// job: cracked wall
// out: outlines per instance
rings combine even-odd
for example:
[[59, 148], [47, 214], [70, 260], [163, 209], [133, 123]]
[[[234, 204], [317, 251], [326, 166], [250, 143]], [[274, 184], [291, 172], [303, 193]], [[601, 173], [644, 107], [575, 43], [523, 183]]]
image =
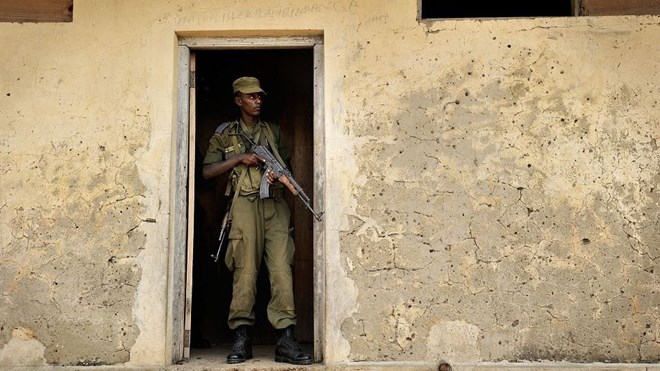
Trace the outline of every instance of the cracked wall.
[[[660, 256], [658, 118], [657, 55], [644, 55], [658, 39], [658, 23], [596, 25], [572, 20], [542, 25], [525, 19], [517, 22], [497, 21], [432, 22], [425, 35], [403, 33], [387, 41], [375, 35], [364, 41], [344, 82], [362, 103], [347, 110], [349, 136], [355, 140], [355, 156], [360, 159], [352, 195], [357, 201], [341, 234], [344, 267], [359, 290], [354, 313], [342, 323], [342, 333], [350, 339], [352, 360], [448, 360], [462, 364], [481, 361], [541, 360], [583, 362], [656, 362], [660, 360], [657, 263]], [[395, 50], [384, 48], [387, 42], [401, 46]]]
[[[144, 244], [145, 235], [137, 229], [142, 221], [136, 219], [136, 211], [141, 209], [140, 193], [143, 187], [136, 178], [135, 164], [117, 162], [110, 146], [100, 148], [62, 142], [53, 145], [48, 153], [25, 153], [25, 166], [30, 169], [24, 178], [3, 182], [3, 190], [7, 196], [4, 211], [8, 233], [3, 236], [2, 312], [6, 313], [1, 330], [5, 339], [16, 325], [28, 327], [45, 346], [44, 358], [47, 363], [80, 364], [114, 363], [128, 360], [128, 352], [138, 332], [132, 317], [136, 286], [141, 276], [135, 258]], [[24, 189], [40, 189], [39, 197], [29, 200], [11, 197]], [[13, 161], [3, 161], [7, 166]]]
[[[145, 224], [155, 223], [155, 219], [145, 216], [148, 192], [138, 172], [138, 162], [143, 158], [139, 151], [149, 142], [151, 121], [144, 111], [147, 106], [140, 86], [133, 81], [141, 75], [140, 69], [124, 68], [108, 57], [112, 49], [117, 58], [131, 54], [121, 39], [105, 39], [102, 25], [84, 36], [66, 27], [59, 33], [34, 25], [26, 25], [3, 41], [7, 53], [3, 53], [1, 117], [3, 123], [0, 132], [0, 266], [0, 366], [53, 364], [74, 365], [90, 365], [124, 363], [130, 360], [130, 352], [140, 332], [135, 318], [136, 292], [143, 273], [138, 258], [146, 243]], [[84, 52], [84, 45], [102, 42], [107, 49]], [[67, 37], [69, 50], [56, 47], [64, 42], [47, 42]], [[21, 357], [20, 343], [29, 351]]]
[[[49, 131], [28, 136], [29, 141], [2, 146], [2, 190], [3, 196], [2, 223], [6, 228], [0, 239], [2, 243], [0, 291], [3, 299], [0, 303], [0, 312], [4, 313], [0, 333], [4, 342], [16, 338], [14, 328], [27, 328], [43, 346], [43, 363], [87, 365], [128, 362], [130, 349], [139, 332], [133, 318], [132, 311], [141, 270], [135, 259], [144, 246], [146, 234], [138, 229], [145, 220], [140, 220], [144, 187], [139, 180], [132, 149], [144, 132], [130, 127], [142, 120], [138, 118], [124, 122], [110, 122], [88, 121], [89, 129], [77, 132], [68, 138], [58, 138]], [[106, 141], [93, 134], [97, 129], [114, 130], [121, 135], [117, 141]], [[9, 127], [23, 133], [18, 127], [32, 125], [29, 118], [12, 121]], [[10, 176], [16, 167], [23, 169], [18, 175]], [[18, 81], [22, 76], [11, 76]], [[63, 125], [53, 121], [52, 126]]]

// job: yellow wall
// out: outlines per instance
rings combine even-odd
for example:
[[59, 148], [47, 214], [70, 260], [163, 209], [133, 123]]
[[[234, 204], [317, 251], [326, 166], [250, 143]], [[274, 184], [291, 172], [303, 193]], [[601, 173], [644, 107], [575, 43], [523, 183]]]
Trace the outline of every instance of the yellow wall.
[[177, 35], [216, 36], [321, 34], [324, 38], [325, 154], [325, 223], [327, 317], [324, 332], [326, 362], [369, 361], [435, 361], [442, 358], [458, 363], [523, 359], [586, 362], [655, 362], [659, 360], [657, 299], [659, 242], [658, 80], [660, 28], [657, 16], [631, 17], [417, 21], [417, 0], [248, 1], [244, 0], [148, 1], [77, 0], [72, 23], [0, 24], [0, 226], [0, 314], [0, 366], [53, 364], [160, 364], [169, 362], [167, 324], [169, 239], [177, 98]]

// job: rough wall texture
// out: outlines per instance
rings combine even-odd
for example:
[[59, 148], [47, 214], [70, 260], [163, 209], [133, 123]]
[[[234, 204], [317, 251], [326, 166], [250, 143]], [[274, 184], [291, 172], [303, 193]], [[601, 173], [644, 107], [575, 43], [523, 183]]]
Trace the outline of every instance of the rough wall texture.
[[320, 30], [324, 34], [325, 156], [317, 164], [326, 170], [324, 232], [327, 304], [324, 337], [326, 362], [435, 360], [442, 358], [455, 363], [507, 360], [567, 360], [579, 362], [660, 362], [657, 261], [660, 256], [658, 90], [660, 22], [657, 17], [629, 17], [439, 21], [417, 21], [417, 1], [306, 1], [304, 6], [277, 0], [254, 1], [166, 1], [156, 7], [140, 2], [101, 0], [76, 3], [74, 22], [67, 24], [1, 24], [0, 120], [0, 365], [168, 363], [167, 296], [171, 164], [175, 155], [172, 134], [176, 121], [176, 31], [191, 31], [211, 36], [222, 30], [260, 30], [282, 36], [281, 29]]
[[[74, 364], [85, 365], [129, 362], [131, 348], [140, 332], [135, 320], [136, 289], [141, 279], [141, 269], [136, 258], [145, 246], [146, 239], [142, 224], [155, 222], [154, 218], [145, 216], [145, 187], [138, 173], [139, 149], [149, 142], [151, 127], [150, 119], [144, 112], [146, 105], [138, 73], [108, 58], [113, 49], [115, 58], [125, 57], [126, 44], [120, 40], [102, 39], [103, 28], [98, 25], [94, 32], [79, 34], [67, 26], [27, 25], [9, 27], [18, 31], [3, 41], [3, 66], [0, 78], [2, 89], [0, 143], [0, 266], [0, 345], [0, 367], [19, 364]], [[21, 343], [32, 350], [23, 355], [16, 351]], [[84, 47], [103, 42], [103, 49]]]
[[[658, 27], [615, 24], [604, 28], [582, 23], [573, 26], [531, 25], [515, 32], [498, 32], [507, 22], [478, 22], [491, 32], [464, 33], [458, 30], [473, 26], [468, 22], [458, 22], [450, 30], [438, 22], [424, 35], [401, 34], [394, 39], [366, 38], [345, 81], [354, 81], [367, 74], [369, 81], [353, 89], [365, 93], [361, 107], [348, 111], [350, 136], [355, 138], [360, 181], [352, 191], [357, 204], [342, 235], [343, 263], [359, 292], [356, 312], [342, 323], [342, 333], [350, 340], [352, 360], [449, 359], [455, 362], [514, 360], [566, 360], [576, 362], [656, 362], [660, 360], [657, 263], [660, 252], [658, 118], [657, 57], [645, 54], [657, 40]], [[390, 66], [375, 77], [370, 67], [384, 62]], [[385, 49], [385, 42], [398, 44], [397, 49]]]
[[[135, 152], [142, 145], [150, 129], [148, 119], [139, 112], [139, 105], [128, 107], [109, 97], [94, 97], [93, 93], [113, 75], [100, 60], [83, 60], [61, 56], [41, 65], [24, 60], [24, 51], [18, 49], [13, 56], [4, 59], [11, 65], [30, 64], [31, 68], [3, 70], [2, 137], [0, 141], [1, 205], [1, 247], [0, 312], [2, 316], [0, 331], [2, 343], [21, 341], [26, 333], [44, 345], [43, 362], [60, 364], [92, 364], [125, 362], [139, 332], [133, 317], [136, 289], [142, 274], [135, 257], [145, 245], [145, 233], [140, 230], [141, 218], [145, 188], [138, 177]], [[81, 89], [77, 97], [63, 98], [62, 90]], [[76, 86], [87, 74], [99, 74], [94, 80], [83, 82], [88, 87]], [[129, 87], [129, 80], [113, 86], [120, 91]], [[6, 349], [0, 360], [14, 356]], [[77, 73], [65, 72], [72, 63]], [[123, 109], [128, 112], [111, 115]]]

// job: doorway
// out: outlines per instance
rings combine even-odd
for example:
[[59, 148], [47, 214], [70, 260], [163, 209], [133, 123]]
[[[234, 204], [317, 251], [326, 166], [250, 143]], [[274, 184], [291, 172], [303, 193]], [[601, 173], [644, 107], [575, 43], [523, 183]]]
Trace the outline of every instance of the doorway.
[[[210, 256], [217, 252], [220, 227], [228, 199], [224, 196], [227, 179], [205, 180], [201, 177], [202, 160], [215, 129], [223, 122], [235, 120], [238, 112], [233, 102], [232, 81], [241, 76], [257, 76], [268, 95], [262, 116], [265, 120], [279, 124], [292, 158], [291, 169], [295, 178], [312, 200], [315, 209], [322, 210], [323, 171], [316, 166], [322, 154], [323, 117], [322, 92], [322, 44], [319, 37], [295, 38], [215, 39], [179, 38], [179, 88], [180, 94], [176, 146], [174, 212], [172, 268], [171, 337], [173, 362], [190, 356], [190, 346], [205, 345], [203, 339], [213, 346], [232, 344], [233, 336], [226, 323], [231, 295], [232, 278], [221, 257], [216, 263]], [[294, 195], [288, 195], [296, 250], [293, 269], [294, 293], [298, 318], [296, 333], [301, 343], [312, 349], [316, 363], [323, 359], [320, 331], [323, 315], [323, 274], [319, 257], [323, 255], [322, 242], [322, 229], [302, 203]], [[277, 336], [266, 318], [265, 309], [270, 296], [267, 272], [264, 265], [259, 275], [254, 344], [274, 344]], [[188, 228], [177, 223], [180, 219], [188, 220]], [[189, 181], [185, 185], [180, 176], [185, 174]], [[185, 296], [185, 305], [177, 301]], [[194, 73], [184, 74], [189, 68]]]
[[[265, 121], [279, 124], [292, 157], [291, 166], [295, 178], [304, 189], [311, 193], [313, 179], [313, 49], [272, 49], [267, 50], [223, 50], [199, 51], [195, 53], [196, 67], [195, 79], [196, 97], [196, 133], [195, 154], [198, 164], [195, 168], [195, 214], [191, 345], [194, 349], [204, 338], [214, 344], [230, 344], [233, 340], [233, 335], [226, 323], [231, 296], [232, 278], [221, 257], [216, 264], [209, 256], [217, 252], [221, 222], [226, 210], [228, 198], [224, 195], [227, 181], [225, 177], [205, 181], [201, 176], [202, 161], [210, 140], [219, 124], [237, 119], [238, 111], [233, 101], [232, 80], [242, 76], [254, 76], [259, 78], [266, 95], [262, 117]], [[311, 299], [313, 295], [312, 268], [312, 219], [303, 205], [289, 194], [288, 200], [292, 215], [292, 224], [296, 250], [294, 261], [294, 292], [298, 322], [296, 330], [300, 342], [312, 343], [313, 339], [313, 312]], [[266, 306], [270, 297], [267, 267], [262, 265], [258, 280], [255, 333], [254, 344], [274, 344], [277, 336], [266, 318]]]

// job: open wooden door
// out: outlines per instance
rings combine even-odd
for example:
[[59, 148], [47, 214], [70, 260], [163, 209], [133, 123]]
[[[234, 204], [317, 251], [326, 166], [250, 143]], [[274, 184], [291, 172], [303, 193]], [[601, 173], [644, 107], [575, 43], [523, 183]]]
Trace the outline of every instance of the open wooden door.
[[188, 219], [186, 257], [186, 277], [185, 300], [184, 336], [183, 347], [183, 358], [190, 358], [191, 337], [192, 317], [191, 319], [193, 300], [192, 301], [193, 283], [194, 240], [195, 210], [195, 191], [196, 178], [194, 175], [194, 169], [196, 169], [196, 158], [194, 148], [194, 144], [196, 141], [196, 104], [195, 79], [196, 59], [195, 53], [191, 52], [190, 57], [189, 71], [190, 75], [189, 100], [189, 136], [188, 141], [189, 145], [188, 168], [189, 172], [188, 179]]

